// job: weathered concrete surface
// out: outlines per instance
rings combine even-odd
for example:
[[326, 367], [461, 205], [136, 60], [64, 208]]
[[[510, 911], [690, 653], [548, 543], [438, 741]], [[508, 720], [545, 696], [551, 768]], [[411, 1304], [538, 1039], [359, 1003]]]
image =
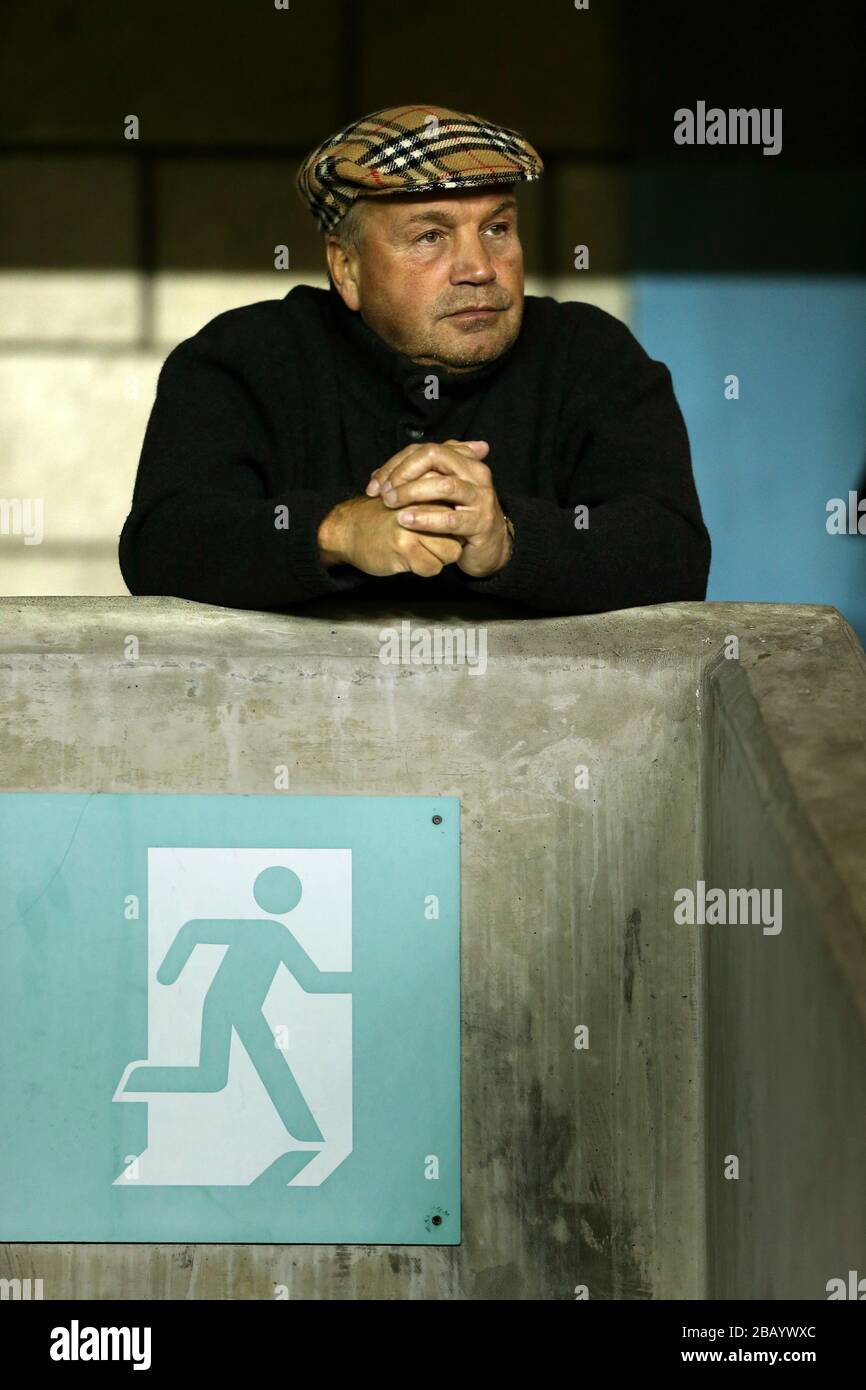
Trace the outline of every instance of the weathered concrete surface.
[[[771, 884], [783, 889], [784, 927], [776, 937], [750, 927], [706, 928], [708, 1292], [714, 1298], [826, 1299], [828, 1280], [866, 1273], [866, 963], [864, 919], [866, 896], [866, 671], [862, 649], [850, 629], [824, 609], [793, 651], [766, 637], [739, 666], [723, 661], [711, 665], [707, 679], [705, 860], [708, 880], [717, 885]], [[739, 1181], [724, 1178], [727, 1155], [739, 1156]]]
[[[570, 1299], [582, 1283], [592, 1298], [763, 1297], [784, 1222], [802, 1221], [810, 1203], [797, 1285], [819, 1296], [857, 1243], [865, 1250], [863, 1108], [853, 1114], [866, 1073], [866, 867], [861, 859], [866, 824], [866, 662], [850, 629], [832, 608], [676, 603], [600, 616], [518, 621], [484, 603], [460, 613], [337, 609], [318, 604], [297, 615], [254, 614], [165, 599], [0, 600], [1, 777], [3, 790], [273, 792], [275, 764], [289, 763], [293, 794], [422, 794], [462, 797], [462, 1095], [463, 1095], [463, 1246], [419, 1247], [61, 1245], [2, 1246], [0, 1275], [44, 1278], [46, 1297], [273, 1297], [274, 1285], [288, 1285], [290, 1297]], [[782, 886], [794, 901], [780, 937], [762, 936], [760, 928], [674, 925], [673, 893], [702, 879], [712, 886]], [[488, 667], [385, 666], [379, 660], [379, 631], [411, 616], [412, 626], [484, 625]], [[768, 1029], [790, 1039], [819, 1023], [811, 1070], [796, 1059], [772, 1075], [776, 1109], [803, 1153], [793, 1188], [774, 1185], [776, 1134], [767, 1134], [767, 1068], [780, 1060], [767, 1046]], [[837, 1137], [827, 1183], [803, 1136], [820, 1128]], [[855, 1081], [819, 1095], [821, 1114], [798, 1107], [800, 1085], [811, 1108], [827, 1067], [844, 1067]], [[740, 1154], [742, 1179], [719, 1188], [719, 1147]], [[747, 989], [746, 973], [763, 971], [774, 1005]], [[740, 664], [721, 659], [725, 637], [740, 638]], [[590, 1047], [575, 1051], [574, 1028], [588, 1024]], [[589, 767], [589, 788], [575, 790], [575, 767]], [[818, 893], [799, 892], [800, 875], [806, 871]], [[140, 655], [130, 660], [126, 639], [138, 638]], [[816, 1012], [794, 1018], [804, 998]], [[771, 1292], [787, 1291], [783, 1268]]]

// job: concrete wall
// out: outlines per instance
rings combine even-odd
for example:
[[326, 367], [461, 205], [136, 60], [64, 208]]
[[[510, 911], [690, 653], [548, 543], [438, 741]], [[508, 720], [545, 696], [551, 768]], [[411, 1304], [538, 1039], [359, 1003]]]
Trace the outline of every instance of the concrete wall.
[[[488, 669], [382, 665], [378, 632], [410, 615], [312, 605], [297, 617], [244, 613], [174, 600], [0, 600], [0, 707], [7, 716], [0, 763], [3, 790], [273, 792], [274, 763], [290, 762], [293, 794], [430, 794], [462, 797], [462, 988], [463, 1242], [460, 1247], [8, 1245], [0, 1248], [0, 1274], [43, 1278], [48, 1297], [267, 1298], [283, 1283], [292, 1297], [570, 1299], [582, 1283], [592, 1299], [754, 1297], [800, 1290], [814, 1298], [865, 1242], [862, 1129], [848, 1107], [864, 1090], [866, 971], [863, 867], [857, 857], [866, 815], [863, 652], [834, 610], [756, 605], [673, 604], [594, 617], [519, 621], [493, 604], [412, 616], [412, 624], [472, 624], [487, 633]], [[672, 894], [699, 879], [784, 885], [791, 912], [779, 937], [759, 936], [760, 928], [675, 926]], [[797, 897], [799, 853], [810, 851], [826, 866], [823, 894]], [[737, 761], [777, 769], [779, 728], [799, 739], [783, 778], [748, 778]], [[719, 1150], [741, 1154], [742, 1179], [719, 1188]], [[781, 1138], [799, 1148], [788, 1184], [775, 1171]], [[798, 1259], [788, 1266], [785, 1224], [799, 1222]], [[719, 656], [731, 631], [742, 641], [738, 667]], [[796, 813], [797, 837], [761, 836]], [[574, 1028], [588, 1024], [590, 1048], [574, 1050]], [[128, 633], [140, 639], [138, 662], [123, 655]], [[589, 787], [575, 790], [575, 767], [589, 768]], [[772, 1009], [753, 982], [773, 984]], [[745, 722], [747, 706], [774, 717]], [[852, 1086], [825, 1083], [847, 1069]]]
[[[722, 660], [711, 664], [706, 683], [704, 855], [708, 878], [714, 885], [771, 884], [783, 889], [784, 927], [776, 937], [748, 927], [708, 928], [706, 961], [707, 1229], [709, 1294], [716, 1298], [825, 1298], [828, 1280], [866, 1272], [866, 934], [863, 923], [866, 898], [866, 714], [864, 653], [849, 627], [827, 609], [813, 610], [795, 651], [782, 649], [769, 632], [747, 644], [740, 664]], [[739, 1157], [739, 1181], [723, 1176], [728, 1155]], [[731, 605], [735, 615], [759, 607]], [[738, 617], [730, 630], [743, 632]]]

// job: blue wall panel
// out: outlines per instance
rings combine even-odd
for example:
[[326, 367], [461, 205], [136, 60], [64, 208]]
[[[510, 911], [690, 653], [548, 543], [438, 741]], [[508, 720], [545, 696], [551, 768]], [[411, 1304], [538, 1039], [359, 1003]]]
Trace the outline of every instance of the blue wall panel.
[[[831, 536], [826, 530], [827, 501], [857, 488], [866, 465], [866, 280], [859, 278], [697, 276], [640, 276], [634, 283], [632, 329], [649, 354], [668, 364], [689, 431], [697, 486], [714, 547], [708, 599], [832, 604], [841, 611], [866, 643], [866, 536]], [[725, 400], [724, 379], [732, 373], [739, 377], [740, 400]]]

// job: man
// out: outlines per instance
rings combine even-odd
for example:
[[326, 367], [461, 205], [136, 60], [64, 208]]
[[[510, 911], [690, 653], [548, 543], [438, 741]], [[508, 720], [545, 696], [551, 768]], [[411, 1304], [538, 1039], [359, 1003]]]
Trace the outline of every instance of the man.
[[396, 598], [472, 592], [515, 602], [534, 612], [585, 613], [705, 596], [711, 549], [693, 479], [687, 434], [666, 366], [650, 359], [623, 323], [593, 306], [525, 296], [514, 186], [540, 177], [544, 165], [522, 136], [475, 117], [432, 106], [380, 110], [337, 133], [309, 155], [298, 174], [297, 188], [325, 235], [330, 288], [296, 287], [283, 298], [228, 311], [172, 351], [162, 369], [120, 549], [121, 571], [132, 594], [168, 594], [231, 607], [280, 610], [329, 593]]

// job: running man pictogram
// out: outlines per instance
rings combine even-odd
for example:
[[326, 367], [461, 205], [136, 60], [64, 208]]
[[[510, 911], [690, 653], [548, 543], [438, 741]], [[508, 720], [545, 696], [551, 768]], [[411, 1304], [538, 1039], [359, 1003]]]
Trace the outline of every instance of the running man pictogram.
[[[284, 1054], [277, 1046], [262, 1009], [280, 963], [288, 969], [302, 989], [309, 993], [346, 993], [347, 972], [321, 972], [285, 925], [271, 918], [237, 919], [191, 919], [183, 923], [156, 973], [159, 984], [170, 985], [176, 982], [197, 944], [223, 944], [228, 946], [203, 1003], [199, 1063], [195, 1066], [162, 1066], [142, 1064], [134, 1068], [126, 1079], [125, 1092], [220, 1092], [228, 1082], [232, 1028], [237, 1034], [290, 1136], [300, 1142], [325, 1143]], [[281, 916], [295, 909], [303, 893], [300, 877], [287, 867], [274, 865], [258, 873], [252, 888], [254, 899], [263, 912]]]

